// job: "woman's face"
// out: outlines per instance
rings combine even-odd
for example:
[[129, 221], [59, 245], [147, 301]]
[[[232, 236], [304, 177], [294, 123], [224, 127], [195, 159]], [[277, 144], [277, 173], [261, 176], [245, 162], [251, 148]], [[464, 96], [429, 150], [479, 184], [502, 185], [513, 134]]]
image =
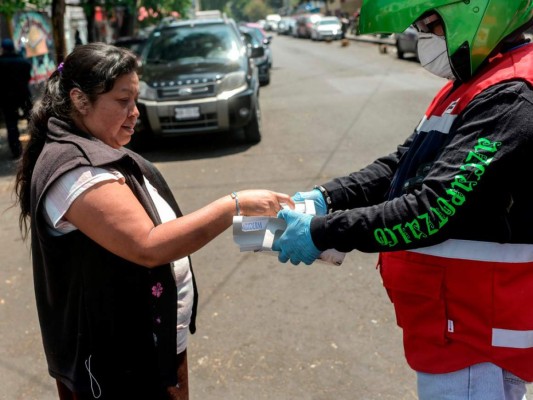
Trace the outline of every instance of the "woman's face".
[[120, 76], [116, 81], [112, 90], [106, 93], [99, 95], [95, 102], [84, 107], [77, 118], [77, 122], [82, 130], [91, 134], [105, 143], [114, 148], [119, 148], [127, 144], [131, 140], [137, 120], [140, 115], [135, 102], [137, 98], [139, 89], [139, 80], [136, 72], [132, 73]]

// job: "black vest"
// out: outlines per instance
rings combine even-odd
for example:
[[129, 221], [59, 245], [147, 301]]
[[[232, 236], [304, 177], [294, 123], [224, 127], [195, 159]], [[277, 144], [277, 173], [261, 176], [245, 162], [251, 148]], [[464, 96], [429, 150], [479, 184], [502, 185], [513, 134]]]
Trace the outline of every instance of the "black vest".
[[[182, 214], [168, 186], [161, 175], [152, 164], [137, 154], [126, 149], [114, 149], [98, 140], [77, 131], [63, 121], [50, 118], [48, 139], [33, 171], [31, 199], [32, 203], [31, 227], [35, 293], [44, 346], [50, 374], [63, 382], [72, 390], [104, 399], [133, 398], [155, 399], [165, 386], [176, 385], [176, 334], [177, 300], [176, 285], [169, 264], [150, 269], [125, 260], [109, 252], [77, 230], [57, 238], [49, 233], [42, 213], [44, 193], [59, 176], [72, 169], [84, 165], [117, 169], [125, 176], [126, 182], [156, 225], [162, 223], [145, 186], [143, 176], [147, 178], [178, 216]], [[152, 295], [152, 288], [159, 283], [175, 290], [165, 290], [159, 298]], [[194, 334], [197, 303], [197, 292], [194, 284], [195, 298], [190, 329]]]

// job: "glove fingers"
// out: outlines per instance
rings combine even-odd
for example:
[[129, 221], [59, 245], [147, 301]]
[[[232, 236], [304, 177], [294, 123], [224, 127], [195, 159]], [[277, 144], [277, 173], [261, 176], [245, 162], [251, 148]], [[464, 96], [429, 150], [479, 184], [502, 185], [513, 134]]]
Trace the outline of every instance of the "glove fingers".
[[305, 200], [301, 193], [302, 192], [298, 192], [296, 193], [292, 196], [292, 199], [295, 201], [301, 201]]
[[302, 258], [302, 261], [304, 264], [309, 266], [310, 265], [315, 261], [313, 260], [309, 260], [308, 258], [304, 258], [303, 260]]
[[282, 263], [287, 263], [289, 259], [289, 258], [285, 253], [281, 252], [280, 252], [278, 256], [278, 260]]
[[286, 220], [287, 214], [290, 211], [282, 208], [279, 212], [278, 211], [277, 218], [279, 218], [285, 220]]

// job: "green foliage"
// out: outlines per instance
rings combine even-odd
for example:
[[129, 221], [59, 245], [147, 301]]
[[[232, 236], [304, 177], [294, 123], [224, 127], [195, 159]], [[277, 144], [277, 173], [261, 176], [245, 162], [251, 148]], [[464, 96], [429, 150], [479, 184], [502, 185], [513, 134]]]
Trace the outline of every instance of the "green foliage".
[[246, 5], [243, 10], [244, 17], [249, 21], [256, 21], [260, 19], [264, 19], [267, 15], [273, 13], [272, 8], [266, 5], [264, 1], [260, 0], [250, 0]]
[[29, 1], [21, 0], [0, 0], [0, 13], [8, 17], [8, 18], [12, 17], [15, 13], [19, 11], [23, 11], [28, 3], [35, 6], [38, 10], [42, 10], [47, 6], [51, 4], [52, 0], [27, 0]]
[[196, 0], [199, 4], [201, 10], [223, 10], [228, 2], [228, 0]]
[[191, 0], [141, 0], [138, 6], [143, 6], [147, 9], [151, 9], [156, 10], [163, 13], [168, 14], [173, 11], [179, 12], [181, 15], [186, 14], [191, 6]]
[[[273, 13], [272, 8], [263, 0], [232, 0], [230, 1], [226, 1], [223, 10], [227, 15], [238, 21], [255, 21], [263, 18], [267, 15]], [[220, 0], [210, 0], [213, 1], [222, 1]]]
[[[37, 9], [38, 10], [43, 10], [47, 7], [51, 5], [53, 0], [28, 0], [28, 3], [34, 5]], [[1, 0], [3, 1], [5, 0]]]
[[25, 3], [25, 1], [21, 0], [2, 0], [0, 3], [0, 14], [3, 14], [9, 17], [13, 16], [17, 11], [24, 9]]
[[137, 23], [140, 28], [156, 24], [164, 18], [171, 17], [176, 18], [181, 17], [183, 18], [187, 16], [191, 7], [192, 0], [141, 0], [140, 6], [137, 12]]

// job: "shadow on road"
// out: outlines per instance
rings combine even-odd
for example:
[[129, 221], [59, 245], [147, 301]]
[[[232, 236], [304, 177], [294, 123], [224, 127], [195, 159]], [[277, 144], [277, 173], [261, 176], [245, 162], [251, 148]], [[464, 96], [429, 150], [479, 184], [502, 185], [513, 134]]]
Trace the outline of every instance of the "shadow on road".
[[[252, 146], [245, 142], [242, 132], [226, 132], [214, 134], [159, 139], [150, 151], [137, 151], [144, 157], [153, 162], [161, 162], [182, 161], [209, 158], [215, 158], [247, 151]], [[15, 177], [18, 161], [12, 158], [7, 142], [6, 132], [4, 127], [0, 125], [0, 177]], [[22, 132], [21, 138], [23, 142], [28, 139], [24, 135], [25, 130], [21, 130]]]
[[165, 162], [193, 160], [211, 158], [215, 158], [247, 151], [252, 146], [245, 142], [244, 138], [241, 132], [225, 132], [213, 134], [160, 139], [156, 143], [153, 149], [149, 151], [137, 151], [144, 157], [153, 162]]

